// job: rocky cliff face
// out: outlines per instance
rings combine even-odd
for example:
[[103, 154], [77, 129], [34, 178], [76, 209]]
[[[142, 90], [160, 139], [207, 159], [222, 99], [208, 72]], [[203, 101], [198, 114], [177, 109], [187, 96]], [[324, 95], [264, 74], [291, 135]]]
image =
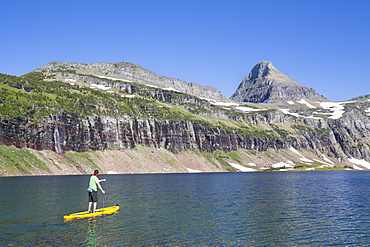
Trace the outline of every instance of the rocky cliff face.
[[58, 72], [64, 72], [64, 76], [69, 73], [72, 78], [73, 74], [84, 75], [89, 75], [112, 80], [117, 80], [140, 83], [162, 88], [172, 89], [195, 96], [220, 100], [222, 99], [226, 100], [227, 98], [222, 95], [223, 94], [214, 87], [202, 86], [192, 82], [188, 83], [178, 79], [159, 75], [138, 65], [129, 62], [111, 63], [104, 63], [84, 64], [60, 62], [53, 62], [44, 66], [43, 66], [35, 71], [51, 75], [55, 75]]
[[92, 150], [119, 149], [133, 148], [137, 145], [158, 148], [163, 148], [175, 153], [177, 153], [188, 150], [198, 150], [202, 152], [212, 152], [216, 150], [221, 150], [226, 152], [242, 148], [263, 151], [269, 148], [283, 148], [287, 145], [277, 138], [262, 137], [255, 137], [246, 135], [241, 132], [225, 130], [209, 126], [209, 125], [186, 121], [159, 121], [144, 119], [134, 119], [122, 117], [118, 118], [106, 117], [102, 116], [83, 119], [70, 114], [63, 114], [53, 117], [46, 123], [42, 126], [29, 124], [27, 119], [19, 119], [12, 121], [3, 121], [0, 125], [0, 131], [2, 134], [0, 138], [0, 144], [11, 146], [15, 146], [19, 148], [25, 147], [37, 150], [50, 150], [60, 153], [71, 151], [84, 152]]
[[294, 80], [283, 74], [274, 67], [271, 62], [263, 61], [258, 63], [254, 66], [249, 74], [241, 83], [236, 91], [230, 98], [233, 100], [240, 102], [265, 103], [276, 103], [285, 101], [305, 99], [320, 101], [328, 101], [324, 96], [318, 94], [314, 89], [305, 87], [299, 84]]
[[[261, 152], [269, 150], [282, 150], [292, 148], [299, 150], [305, 149], [309, 150], [318, 157], [325, 155], [349, 166], [348, 158], [354, 157], [358, 159], [370, 160], [370, 149], [367, 144], [370, 140], [369, 118], [361, 114], [364, 107], [359, 108], [352, 105], [341, 119], [327, 119], [296, 117], [289, 114], [285, 114], [278, 110], [244, 115], [245, 127], [253, 123], [254, 128], [260, 128], [260, 132], [243, 131], [244, 128], [231, 130], [216, 127], [208, 124], [189, 121], [184, 121], [144, 119], [125, 117], [92, 116], [87, 118], [82, 118], [77, 115], [65, 113], [50, 117], [46, 122], [37, 125], [30, 123], [28, 119], [21, 119], [1, 121], [0, 126], [0, 144], [10, 146], [31, 148], [37, 150], [50, 150], [61, 154], [69, 151], [84, 152], [98, 150], [116, 150], [133, 148], [139, 145], [159, 149], [163, 148], [174, 153], [179, 153], [189, 150], [197, 150], [201, 152], [213, 152], [218, 150], [226, 152], [243, 149]], [[366, 108], [370, 107], [369, 103], [365, 102]]]

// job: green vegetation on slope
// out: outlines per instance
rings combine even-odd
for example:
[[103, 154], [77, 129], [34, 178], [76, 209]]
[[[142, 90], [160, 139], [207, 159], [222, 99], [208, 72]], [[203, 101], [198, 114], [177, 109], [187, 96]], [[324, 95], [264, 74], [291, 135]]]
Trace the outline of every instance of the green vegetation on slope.
[[51, 171], [46, 164], [35, 156], [25, 148], [20, 149], [4, 145], [0, 145], [0, 163], [1, 171], [5, 171], [10, 174], [19, 174], [27, 175], [32, 174], [32, 170], [39, 169], [47, 172], [51, 172]]
[[[20, 77], [0, 74], [0, 115], [1, 119], [6, 120], [21, 118], [27, 118], [30, 123], [39, 123], [51, 116], [63, 113], [76, 114], [82, 118], [93, 115], [102, 116], [120, 117], [125, 116], [152, 119], [159, 121], [167, 120], [180, 121], [190, 121], [229, 131], [235, 131], [240, 134], [245, 135], [263, 138], [281, 138], [280, 133], [272, 130], [267, 130], [261, 127], [242, 121], [236, 121], [229, 119], [220, 119], [206, 115], [212, 110], [222, 111], [226, 110], [216, 106], [197, 104], [191, 103], [196, 100], [175, 104], [159, 101], [152, 96], [144, 97], [140, 96], [134, 97], [122, 97], [127, 94], [122, 92], [114, 93], [93, 89], [89, 87], [76, 85], [71, 85], [65, 82], [44, 80], [46, 76], [38, 72], [32, 72]], [[178, 92], [167, 92], [175, 99], [180, 97]], [[190, 98], [195, 96], [180, 94], [185, 98]], [[202, 102], [199, 98], [198, 101]]]

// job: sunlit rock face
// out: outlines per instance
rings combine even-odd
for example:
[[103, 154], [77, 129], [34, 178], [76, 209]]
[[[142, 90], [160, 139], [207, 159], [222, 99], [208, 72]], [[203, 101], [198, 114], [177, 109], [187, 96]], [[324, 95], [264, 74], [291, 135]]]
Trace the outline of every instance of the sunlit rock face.
[[68, 151], [74, 151], [81, 152], [95, 150], [133, 148], [137, 145], [141, 145], [149, 147], [164, 148], [175, 153], [187, 150], [197, 150], [211, 152], [218, 150], [229, 151], [241, 148], [263, 151], [269, 148], [285, 148], [286, 144], [276, 138], [262, 138], [247, 136], [240, 132], [223, 130], [209, 126], [210, 125], [186, 121], [157, 121], [141, 119], [135, 119], [123, 117], [119, 118], [115, 118], [103, 116], [88, 117], [83, 119], [73, 114], [62, 114], [52, 118], [48, 122], [41, 126], [28, 124], [28, 119], [20, 119], [12, 121], [5, 121], [0, 124], [0, 144], [19, 147], [19, 148], [26, 147], [38, 150], [51, 150], [60, 153]]
[[276, 69], [271, 62], [265, 61], [261, 61], [254, 66], [249, 74], [240, 84], [238, 88], [230, 98], [235, 101], [241, 102], [262, 103], [277, 103], [285, 101], [305, 99], [320, 101], [329, 101], [323, 96], [318, 94], [314, 89], [305, 87], [299, 84], [294, 80], [285, 75]]
[[[150, 85], [157, 87], [176, 90], [180, 92], [185, 93], [199, 97], [208, 98], [219, 100], [224, 99], [228, 99], [219, 91], [215, 87], [203, 86], [193, 82], [186, 82], [176, 78], [172, 78], [156, 74], [156, 73], [144, 68], [139, 65], [127, 62], [111, 63], [100, 63], [86, 64], [78, 63], [56, 62], [52, 62], [35, 70], [35, 71], [54, 75], [58, 74], [58, 77], [66, 77], [70, 78], [83, 75], [90, 75], [95, 76], [95, 80], [98, 78], [102, 78], [114, 80], [120, 80], [133, 82]], [[68, 73], [68, 71], [74, 71], [78, 74]], [[62, 73], [59, 71], [65, 71]]]

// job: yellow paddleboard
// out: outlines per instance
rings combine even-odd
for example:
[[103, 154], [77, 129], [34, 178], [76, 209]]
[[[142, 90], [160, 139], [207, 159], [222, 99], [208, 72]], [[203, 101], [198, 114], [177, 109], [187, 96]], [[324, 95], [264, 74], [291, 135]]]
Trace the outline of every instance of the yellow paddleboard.
[[107, 207], [98, 209], [93, 213], [92, 213], [88, 211], [78, 212], [70, 214], [69, 214], [62, 217], [66, 220], [82, 218], [86, 218], [90, 217], [99, 216], [106, 214], [111, 214], [119, 210], [119, 205], [117, 205], [115, 206]]

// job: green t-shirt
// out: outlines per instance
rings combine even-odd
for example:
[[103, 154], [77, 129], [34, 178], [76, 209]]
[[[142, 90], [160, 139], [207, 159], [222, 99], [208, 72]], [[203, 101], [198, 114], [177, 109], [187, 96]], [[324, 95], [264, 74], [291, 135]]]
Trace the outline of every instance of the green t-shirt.
[[95, 191], [97, 191], [98, 190], [97, 185], [98, 183], [99, 185], [99, 180], [96, 176], [92, 175], [90, 178], [89, 187], [89, 189], [91, 189]]

